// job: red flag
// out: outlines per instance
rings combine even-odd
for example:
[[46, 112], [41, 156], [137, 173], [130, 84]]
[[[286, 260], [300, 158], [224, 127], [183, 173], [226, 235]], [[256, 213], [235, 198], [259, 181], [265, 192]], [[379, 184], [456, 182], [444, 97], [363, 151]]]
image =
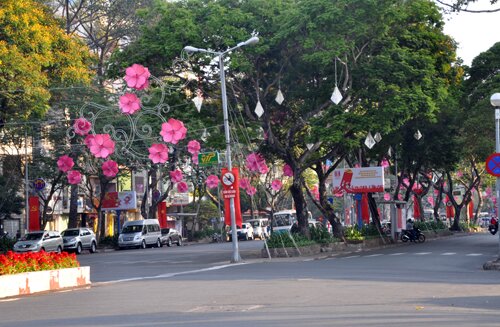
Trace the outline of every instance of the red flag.
[[29, 204], [29, 231], [37, 231], [41, 229], [40, 224], [40, 218], [39, 197], [35, 196], [31, 197], [30, 196], [28, 200]]

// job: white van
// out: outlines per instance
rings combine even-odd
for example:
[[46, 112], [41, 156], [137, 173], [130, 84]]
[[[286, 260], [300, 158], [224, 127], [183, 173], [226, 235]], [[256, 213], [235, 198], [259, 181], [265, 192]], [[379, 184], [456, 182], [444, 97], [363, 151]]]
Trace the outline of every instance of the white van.
[[124, 223], [121, 233], [118, 238], [118, 245], [120, 249], [128, 247], [132, 247], [145, 248], [149, 246], [161, 247], [161, 232], [159, 223], [157, 219], [147, 219], [145, 220], [140, 220], [128, 221]]
[[257, 237], [262, 240], [265, 236], [267, 238], [269, 235], [268, 228], [269, 224], [269, 220], [266, 218], [258, 218], [256, 219], [252, 219], [247, 221], [247, 223], [251, 224], [253, 228], [253, 234], [254, 238]]

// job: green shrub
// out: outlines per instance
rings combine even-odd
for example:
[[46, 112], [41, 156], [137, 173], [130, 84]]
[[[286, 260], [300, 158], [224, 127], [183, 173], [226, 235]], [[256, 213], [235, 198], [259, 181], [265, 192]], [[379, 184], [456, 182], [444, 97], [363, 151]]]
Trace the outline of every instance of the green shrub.
[[[275, 231], [267, 240], [267, 244], [269, 248], [295, 247], [295, 245], [290, 237], [287, 232], [276, 233]], [[316, 243], [313, 241], [308, 239], [304, 235], [294, 233], [292, 236], [295, 242], [298, 247], [311, 245]]]
[[17, 240], [6, 237], [2, 237], [1, 239], [0, 237], [0, 253], [5, 253], [13, 250], [13, 247]]
[[321, 226], [316, 227], [312, 226], [313, 227], [310, 227], [311, 240], [317, 243], [321, 244], [325, 244], [332, 243], [339, 240], [334, 239], [333, 237], [328, 231], [325, 227]]
[[360, 230], [359, 230], [357, 226], [349, 226], [344, 229], [344, 234], [346, 239], [349, 240], [364, 240], [364, 237]]
[[361, 235], [366, 236], [379, 236], [379, 233], [375, 225], [373, 224], [369, 224], [367, 225], [363, 225], [363, 226], [360, 231]]
[[195, 240], [199, 240], [205, 238], [210, 237], [216, 232], [215, 229], [209, 226], [205, 227], [202, 230], [196, 231], [193, 233], [193, 239]]

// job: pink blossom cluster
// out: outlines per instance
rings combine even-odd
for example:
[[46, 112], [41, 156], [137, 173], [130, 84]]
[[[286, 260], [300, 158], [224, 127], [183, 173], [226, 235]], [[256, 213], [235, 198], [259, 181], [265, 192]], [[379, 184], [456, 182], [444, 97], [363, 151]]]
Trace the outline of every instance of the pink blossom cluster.
[[177, 183], [177, 191], [180, 193], [185, 193], [188, 191], [188, 187], [187, 183], [183, 181], [183, 176], [182, 172], [178, 169], [174, 170], [169, 173], [170, 177], [172, 183]]
[[219, 185], [219, 181], [220, 181], [219, 177], [215, 175], [211, 175], [207, 177], [206, 182], [207, 187], [211, 189], [215, 188]]
[[251, 184], [248, 178], [241, 178], [239, 181], [239, 186], [242, 190], [243, 188], [249, 196], [252, 196], [256, 194], [256, 188], [253, 186]]
[[200, 151], [201, 147], [200, 143], [196, 140], [192, 140], [188, 142], [188, 152], [192, 154], [192, 160], [194, 164], [198, 164], [198, 155]]
[[266, 174], [269, 170], [268, 166], [266, 164], [265, 160], [261, 154], [257, 153], [250, 153], [246, 158], [246, 166], [248, 170], [252, 172], [256, 172], [262, 174]]
[[67, 155], [63, 155], [58, 159], [57, 164], [59, 170], [65, 173], [67, 173], [67, 179], [69, 184], [78, 184], [81, 180], [81, 174], [80, 172], [76, 170], [72, 170], [74, 163], [73, 159]]

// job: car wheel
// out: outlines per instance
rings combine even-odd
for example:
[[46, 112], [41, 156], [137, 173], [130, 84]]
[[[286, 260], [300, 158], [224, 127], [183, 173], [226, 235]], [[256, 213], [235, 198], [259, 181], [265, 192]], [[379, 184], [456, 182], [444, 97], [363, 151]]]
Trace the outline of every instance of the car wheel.
[[167, 246], [170, 247], [172, 246], [172, 241], [169, 237], [167, 241]]
[[146, 241], [144, 240], [142, 240], [140, 248], [141, 247], [142, 249], [146, 249]]
[[77, 255], [78, 254], [81, 254], [82, 252], [82, 247], [81, 243], [78, 243], [75, 251]]
[[182, 239], [183, 238], [179, 237], [177, 242], [177, 246], [182, 246]]
[[96, 243], [94, 242], [92, 242], [90, 249], [90, 253], [95, 253], [96, 251]]
[[57, 253], [61, 253], [62, 251], [62, 247], [60, 246], [58, 246], [56, 251]]
[[161, 242], [160, 239], [157, 239], [156, 246], [158, 248], [162, 247], [161, 246]]

